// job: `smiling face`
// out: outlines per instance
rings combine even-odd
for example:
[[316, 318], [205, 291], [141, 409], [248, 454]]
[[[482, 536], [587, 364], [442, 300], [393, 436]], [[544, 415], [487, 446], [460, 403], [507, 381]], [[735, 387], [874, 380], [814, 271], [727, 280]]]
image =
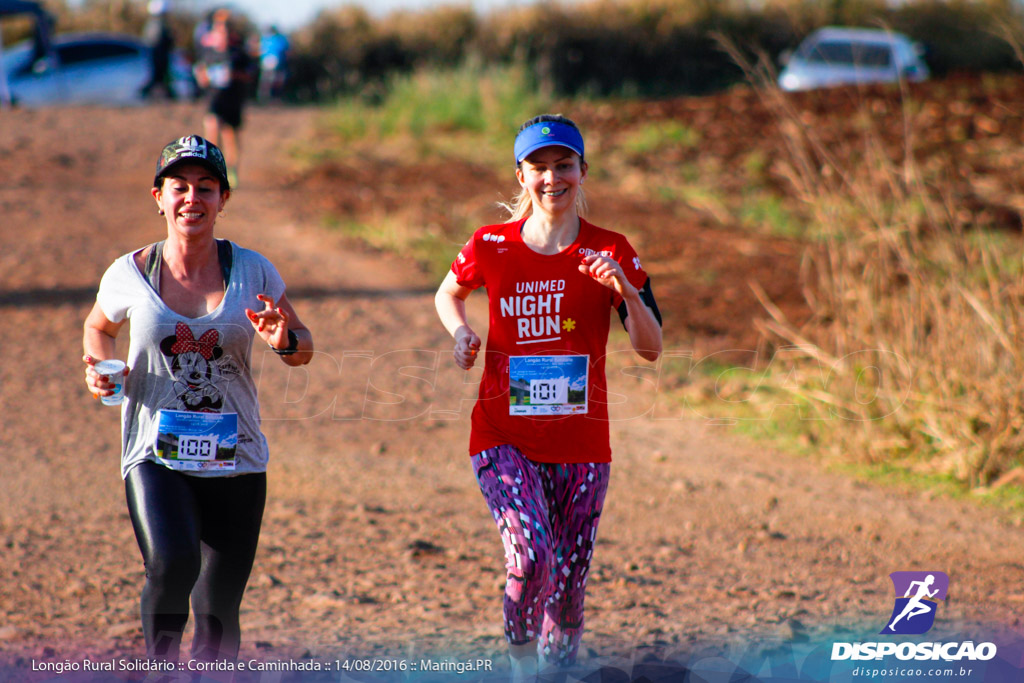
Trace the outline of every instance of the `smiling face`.
[[579, 187], [586, 174], [587, 166], [576, 153], [565, 147], [559, 146], [548, 146], [535, 151], [522, 161], [516, 172], [519, 182], [528, 192], [532, 201], [534, 210], [554, 215], [570, 210], [574, 210]]
[[161, 185], [152, 189], [152, 193], [158, 205], [165, 215], [169, 229], [178, 231], [183, 237], [193, 237], [208, 232], [212, 233], [218, 213], [222, 210], [231, 192], [221, 189], [220, 179], [204, 164], [194, 163], [183, 163], [175, 166], [163, 177]]

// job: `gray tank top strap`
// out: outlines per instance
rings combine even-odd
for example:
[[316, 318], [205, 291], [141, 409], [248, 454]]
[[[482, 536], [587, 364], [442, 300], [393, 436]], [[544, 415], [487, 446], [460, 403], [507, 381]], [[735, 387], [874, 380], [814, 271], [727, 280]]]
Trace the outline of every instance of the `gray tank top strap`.
[[218, 257], [225, 288], [226, 289], [230, 281], [233, 258], [233, 250], [230, 241], [222, 239], [217, 239]]
[[144, 274], [148, 282], [154, 291], [159, 295], [160, 291], [160, 277], [164, 240], [153, 244], [146, 260], [144, 270]]
[[[160, 278], [164, 241], [159, 241], [153, 245], [147, 257], [144, 268], [144, 276], [155, 292], [159, 295], [160, 291]], [[233, 258], [233, 252], [231, 244], [228, 240], [217, 239], [218, 258], [225, 289], [230, 281]]]

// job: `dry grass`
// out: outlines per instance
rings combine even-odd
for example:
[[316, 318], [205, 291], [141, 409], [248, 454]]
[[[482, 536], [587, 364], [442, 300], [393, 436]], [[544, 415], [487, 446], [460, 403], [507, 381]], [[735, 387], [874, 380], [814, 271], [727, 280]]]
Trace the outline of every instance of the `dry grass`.
[[[753, 285], [770, 316], [761, 331], [787, 351], [778, 355], [765, 382], [776, 390], [790, 393], [801, 408], [805, 426], [846, 459], [874, 463], [883, 461], [921, 471], [951, 475], [972, 487], [997, 486], [1020, 478], [1023, 445], [1022, 380], [1024, 376], [1024, 295], [1019, 268], [1023, 254], [1019, 236], [985, 232], [966, 222], [951, 189], [915, 161], [916, 132], [908, 122], [903, 128], [904, 153], [896, 159], [884, 146], [866, 111], [856, 154], [829, 147], [804, 123], [763, 63], [744, 65], [776, 119], [787, 150], [784, 166], [791, 189], [806, 206], [812, 229], [823, 241], [808, 250], [803, 266], [805, 294], [815, 313], [812, 321], [797, 328]], [[858, 157], [857, 165], [837, 161]], [[904, 91], [904, 108], [912, 106]]]

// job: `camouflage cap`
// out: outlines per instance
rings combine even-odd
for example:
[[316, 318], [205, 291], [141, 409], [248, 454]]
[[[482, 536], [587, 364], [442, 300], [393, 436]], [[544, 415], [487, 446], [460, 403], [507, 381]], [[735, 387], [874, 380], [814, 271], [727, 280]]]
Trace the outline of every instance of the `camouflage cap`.
[[182, 137], [170, 143], [164, 147], [158, 160], [154, 180], [154, 186], [159, 187], [162, 179], [172, 167], [184, 162], [200, 163], [210, 168], [219, 180], [222, 188], [226, 190], [230, 188], [225, 160], [221, 151], [216, 145], [199, 136], [193, 135]]

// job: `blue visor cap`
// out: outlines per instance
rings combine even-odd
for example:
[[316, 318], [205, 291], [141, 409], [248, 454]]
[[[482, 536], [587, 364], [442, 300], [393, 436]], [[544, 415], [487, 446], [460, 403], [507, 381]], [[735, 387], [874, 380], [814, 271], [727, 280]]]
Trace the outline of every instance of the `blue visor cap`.
[[581, 133], [574, 127], [560, 122], [544, 121], [535, 124], [523, 130], [517, 135], [514, 146], [515, 159], [517, 165], [533, 152], [539, 149], [550, 146], [564, 146], [577, 153], [582, 159], [584, 155], [584, 143]]

